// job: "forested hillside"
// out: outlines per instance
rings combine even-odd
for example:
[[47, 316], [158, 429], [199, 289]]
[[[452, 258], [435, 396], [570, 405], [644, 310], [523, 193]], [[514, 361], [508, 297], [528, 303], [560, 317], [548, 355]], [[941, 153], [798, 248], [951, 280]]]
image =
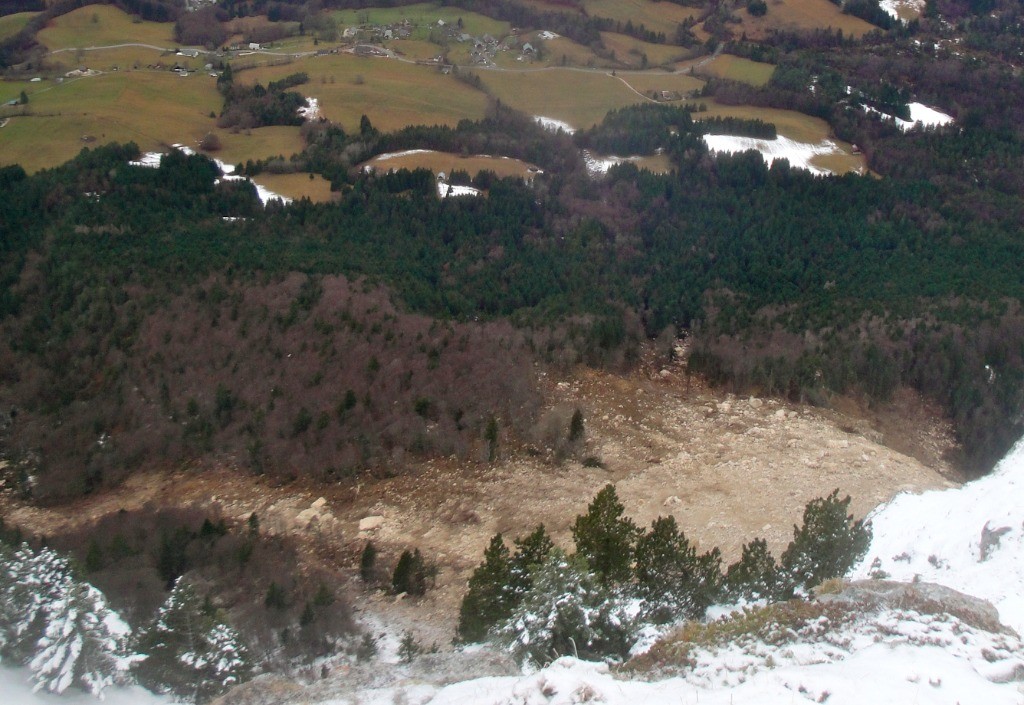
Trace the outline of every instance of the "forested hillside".
[[[258, 473], [336, 481], [370, 473], [402, 472], [411, 459], [444, 455], [485, 461], [522, 436], [539, 404], [535, 364], [630, 367], [645, 339], [690, 336], [688, 370], [737, 392], [754, 392], [825, 405], [836, 392], [884, 404], [901, 383], [939, 400], [956, 424], [968, 472], [985, 472], [1019, 434], [1024, 371], [1022, 136], [1024, 89], [1005, 61], [1018, 50], [1015, 3], [964, 4], [931, 2], [922, 18], [853, 40], [839, 32], [774, 32], [753, 42], [729, 29], [734, 22], [717, 11], [700, 15], [716, 47], [776, 67], [767, 83], [709, 78], [691, 103], [646, 103], [612, 111], [594, 128], [554, 135], [493, 97], [485, 119], [383, 132], [364, 117], [356, 131], [321, 118], [303, 124], [301, 153], [240, 164], [243, 173], [304, 172], [330, 180], [337, 202], [262, 206], [248, 182], [220, 179], [220, 169], [205, 158], [171, 151], [157, 170], [128, 165], [139, 153], [133, 144], [88, 150], [68, 165], [29, 176], [16, 165], [0, 171], [0, 376], [5, 456], [18, 491], [40, 500], [80, 495], [152, 463], [228, 462]], [[731, 105], [797, 110], [827, 120], [836, 137], [858, 144], [871, 173], [821, 178], [778, 161], [768, 168], [758, 155], [713, 156], [701, 137], [719, 133], [771, 139], [780, 133], [766, 120], [706, 114], [708, 100], [716, 111]], [[538, 166], [531, 181], [452, 172], [452, 182], [473, 182], [484, 197], [439, 199], [434, 175], [426, 170], [373, 174], [358, 168], [367, 158], [408, 148], [510, 156]], [[227, 67], [216, 80], [225, 102], [218, 123], [234, 127], [294, 123], [309, 76], [299, 72], [267, 85], [244, 83]], [[586, 19], [572, 3], [541, 10], [497, 0], [475, 9], [520, 25], [555, 28], [582, 42], [598, 31], [631, 32], [656, 44], [683, 40]], [[584, 166], [587, 152], [664, 156], [671, 171], [657, 175], [626, 163], [595, 179]], [[924, 100], [953, 114], [952, 126], [904, 131], [890, 116], [908, 116], [910, 100]], [[480, 71], [450, 67], [463, 83], [485, 91]], [[17, 54], [39, 28], [34, 24], [4, 45]], [[252, 8], [227, 4], [219, 11], [245, 16]]]

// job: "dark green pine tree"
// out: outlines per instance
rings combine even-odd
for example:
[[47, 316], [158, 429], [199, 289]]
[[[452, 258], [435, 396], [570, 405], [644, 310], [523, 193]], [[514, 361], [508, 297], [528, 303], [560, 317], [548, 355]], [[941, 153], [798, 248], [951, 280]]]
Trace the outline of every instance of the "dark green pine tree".
[[394, 571], [392, 578], [393, 589], [397, 593], [405, 593], [415, 596], [421, 596], [425, 594], [427, 588], [428, 576], [427, 566], [418, 548], [413, 551], [406, 550], [402, 553]]
[[596, 495], [585, 514], [577, 517], [572, 529], [577, 553], [586, 560], [591, 570], [606, 584], [619, 584], [628, 582], [632, 576], [633, 549], [639, 530], [631, 520], [623, 517], [624, 509], [613, 485], [609, 484]]
[[650, 530], [638, 539], [635, 551], [635, 571], [638, 590], [645, 600], [648, 619], [661, 623], [671, 621], [681, 616], [693, 618], [701, 617], [706, 609], [719, 595], [721, 584], [720, 557], [716, 549], [706, 554], [699, 555], [674, 520], [674, 516], [656, 518]]
[[871, 539], [870, 526], [847, 513], [851, 500], [848, 495], [840, 501], [837, 488], [828, 497], [811, 500], [805, 507], [802, 527], [794, 527], [794, 537], [781, 558], [783, 576], [789, 583], [787, 594], [799, 589], [810, 589], [829, 579], [844, 575], [867, 550]]
[[360, 562], [360, 575], [362, 580], [367, 583], [373, 581], [376, 569], [376, 558], [377, 552], [372, 542], [368, 541], [361, 555]]
[[477, 642], [485, 639], [490, 629], [507, 619], [518, 601], [514, 592], [511, 556], [500, 533], [494, 536], [484, 554], [484, 561], [479, 565], [470, 578], [468, 591], [461, 604], [457, 632], [460, 640], [467, 642]]
[[533, 585], [533, 573], [546, 562], [554, 546], [552, 541], [546, 532], [544, 525], [540, 524], [534, 531], [525, 537], [514, 540], [516, 551], [511, 560], [511, 582], [517, 603]]
[[771, 602], [783, 599], [783, 582], [779, 573], [780, 568], [768, 548], [767, 543], [763, 538], [757, 538], [743, 546], [740, 560], [729, 566], [725, 579], [727, 593], [734, 599], [758, 600], [763, 599]]

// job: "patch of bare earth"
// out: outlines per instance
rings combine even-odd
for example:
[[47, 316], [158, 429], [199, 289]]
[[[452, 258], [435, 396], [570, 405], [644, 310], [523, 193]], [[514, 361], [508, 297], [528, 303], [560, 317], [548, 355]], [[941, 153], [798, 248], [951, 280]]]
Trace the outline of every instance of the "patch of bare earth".
[[[385, 626], [393, 636], [409, 628], [425, 644], [450, 645], [465, 584], [491, 536], [500, 531], [510, 540], [543, 523], [559, 545], [571, 547], [571, 524], [604, 485], [614, 483], [629, 515], [643, 527], [660, 515], [673, 514], [689, 536], [704, 549], [719, 545], [727, 562], [735, 560], [743, 543], [762, 535], [777, 554], [785, 547], [807, 501], [836, 489], [853, 497], [853, 512], [862, 516], [897, 493], [949, 486], [956, 475], [947, 459], [955, 448], [951, 430], [930, 407], [910, 392], [902, 392], [883, 413], [838, 399], [833, 411], [803, 407], [773, 399], [737, 398], [709, 389], [678, 370], [648, 367], [627, 377], [586, 369], [560, 379], [540, 374], [549, 408], [581, 409], [585, 418], [586, 446], [571, 459], [556, 463], [547, 454], [531, 455], [526, 448], [501, 448], [506, 457], [491, 465], [451, 460], [425, 461], [411, 474], [352, 487], [275, 486], [236, 470], [140, 474], [116, 489], [61, 508], [29, 507], [5, 497], [4, 519], [34, 534], [53, 533], [70, 523], [87, 522], [119, 509], [174, 504], [217, 504], [224, 516], [242, 519], [257, 511], [262, 530], [304, 536], [309, 559], [351, 577], [352, 601], [370, 625]], [[358, 555], [368, 539], [376, 543], [384, 571], [390, 570], [402, 549], [418, 548], [440, 568], [435, 588], [422, 598], [402, 600], [362, 587], [357, 576]], [[359, 532], [360, 519], [383, 517], [378, 529]], [[584, 467], [579, 458], [597, 457], [605, 467]]]

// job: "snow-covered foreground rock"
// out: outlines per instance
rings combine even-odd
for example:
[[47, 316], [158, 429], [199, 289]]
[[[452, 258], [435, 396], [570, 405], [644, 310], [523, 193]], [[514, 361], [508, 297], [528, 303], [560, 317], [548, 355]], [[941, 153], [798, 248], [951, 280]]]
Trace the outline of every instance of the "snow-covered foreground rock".
[[873, 539], [866, 557], [852, 572], [853, 577], [864, 577], [882, 572], [893, 579], [909, 581], [917, 579], [941, 584], [992, 602], [999, 611], [1002, 621], [1020, 633], [1024, 633], [1024, 441], [1020, 441], [989, 475], [957, 489], [927, 492], [919, 495], [901, 494], [869, 516], [873, 525]]

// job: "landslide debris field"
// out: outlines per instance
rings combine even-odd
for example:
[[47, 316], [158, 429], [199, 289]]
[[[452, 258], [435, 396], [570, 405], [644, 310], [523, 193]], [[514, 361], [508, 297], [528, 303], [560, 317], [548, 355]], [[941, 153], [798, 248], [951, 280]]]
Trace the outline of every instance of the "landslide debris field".
[[[53, 535], [124, 509], [178, 506], [216, 507], [223, 516], [243, 521], [256, 511], [263, 531], [301, 537], [308, 562], [349, 577], [353, 603], [372, 626], [384, 622], [395, 635], [408, 628], [426, 643], [449, 645], [467, 580], [491, 535], [500, 531], [511, 540], [543, 522], [558, 544], [571, 547], [571, 524], [605, 483], [614, 483], [629, 515], [644, 527], [659, 515], [672, 514], [703, 550], [718, 545], [726, 562], [737, 559], [742, 543], [763, 535], [777, 555], [784, 548], [806, 502], [837, 488], [852, 495], [854, 511], [861, 516], [900, 491], [950, 486], [958, 479], [948, 459], [955, 450], [951, 428], [916, 395], [902, 391], [884, 412], [866, 412], [848, 400], [827, 411], [772, 399], [738, 398], [710, 389], [676, 368], [645, 367], [626, 377], [587, 369], [557, 379], [541, 374], [547, 405], [538, 425], [537, 444], [502, 448], [495, 464], [432, 460], [397, 478], [334, 486], [270, 485], [235, 468], [138, 474], [116, 489], [82, 499], [71, 506], [47, 508], [19, 504], [8, 491], [3, 499], [5, 521], [35, 535]], [[420, 599], [401, 600], [379, 591], [363, 589], [358, 577], [358, 556], [368, 539], [378, 548], [381, 572], [390, 571], [401, 550], [417, 548], [440, 568], [435, 587]], [[584, 415], [586, 440], [567, 458], [539, 452], [545, 429], [554, 434], [578, 407]]]

